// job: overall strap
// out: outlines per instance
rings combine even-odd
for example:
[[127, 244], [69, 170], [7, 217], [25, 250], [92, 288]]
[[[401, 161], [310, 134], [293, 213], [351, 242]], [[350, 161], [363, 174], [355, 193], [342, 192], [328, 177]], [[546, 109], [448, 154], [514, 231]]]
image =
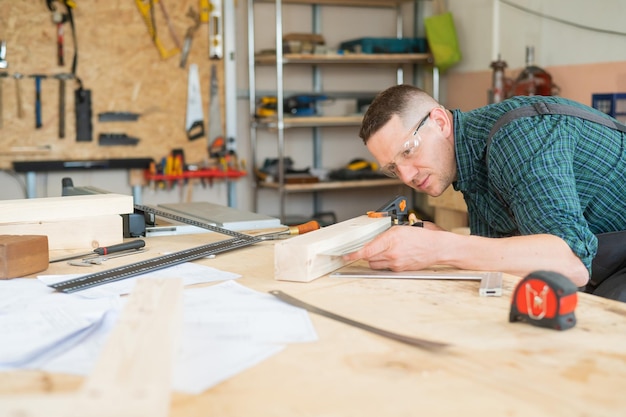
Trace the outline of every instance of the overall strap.
[[564, 115], [577, 117], [583, 119], [626, 133], [626, 125], [620, 123], [585, 109], [566, 104], [547, 103], [543, 102], [538, 102], [534, 104], [509, 111], [499, 118], [490, 131], [486, 144], [486, 155], [488, 155], [489, 147], [493, 136], [501, 127], [518, 118], [546, 115]]
[[[487, 170], [489, 169], [489, 148], [493, 137], [500, 128], [512, 121], [519, 118], [547, 115], [564, 115], [577, 117], [586, 120], [626, 133], [626, 126], [611, 119], [585, 109], [566, 104], [561, 104], [541, 102], [508, 111], [498, 119], [491, 129], [486, 142], [485, 159]], [[515, 222], [515, 218], [509, 206], [497, 190], [494, 190], [497, 196], [507, 209], [511, 217]]]

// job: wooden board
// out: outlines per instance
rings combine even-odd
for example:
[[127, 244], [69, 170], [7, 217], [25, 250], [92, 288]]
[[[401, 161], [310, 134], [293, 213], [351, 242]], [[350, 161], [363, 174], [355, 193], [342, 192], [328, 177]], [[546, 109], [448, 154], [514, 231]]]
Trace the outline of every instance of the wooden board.
[[[72, 40], [72, 31], [69, 23], [64, 25], [64, 66], [57, 64], [56, 28], [45, 2], [0, 0], [0, 39], [7, 41], [8, 78], [2, 78], [3, 122], [0, 146], [0, 169], [10, 169], [13, 161], [133, 158], [152, 158], [159, 161], [173, 149], [182, 148], [190, 162], [201, 162], [206, 155], [207, 139], [188, 140], [185, 129], [188, 69], [191, 63], [198, 64], [205, 125], [208, 132], [208, 123], [219, 123], [225, 128], [223, 60], [210, 60], [208, 50], [208, 24], [201, 24], [194, 36], [186, 68], [180, 68], [180, 52], [163, 59], [152, 40], [142, 16], [134, 0], [74, 2], [73, 14], [76, 30], [76, 46]], [[86, 89], [91, 90], [92, 104], [93, 141], [77, 143], [75, 129], [74, 92], [79, 86], [74, 80], [66, 82], [66, 106], [65, 139], [58, 138], [60, 82], [52, 75], [71, 72], [72, 59], [78, 49], [77, 74]], [[154, 2], [157, 34], [166, 51], [176, 47], [160, 7], [165, 6], [174, 32], [181, 43], [193, 21], [187, 14], [190, 7], [198, 11], [198, 0], [162, 0]], [[217, 70], [222, 121], [208, 121], [210, 74], [212, 64]], [[136, 146], [98, 146], [99, 133], [122, 133], [141, 139]], [[97, 115], [103, 112], [133, 112], [141, 115], [136, 122], [99, 122]], [[35, 81], [31, 74], [44, 74], [49, 77], [41, 80], [42, 128], [35, 128]], [[25, 76], [19, 81], [24, 116], [18, 116], [15, 72]], [[65, 14], [64, 2], [54, 1], [55, 7]]]
[[48, 240], [46, 236], [38, 235], [8, 235], [0, 233], [0, 279], [6, 279], [26, 276], [47, 269], [49, 260], [48, 249]]
[[85, 252], [98, 247], [107, 246], [123, 242], [123, 219], [119, 214], [71, 218], [67, 219], [16, 223], [0, 224], [0, 234], [34, 234], [47, 236], [49, 250], [80, 250]]
[[279, 242], [275, 245], [274, 266], [275, 280], [309, 282], [345, 265], [341, 255], [357, 249], [391, 226], [391, 218], [372, 218], [364, 215], [314, 231]]
[[24, 222], [39, 222], [64, 220], [85, 217], [94, 217], [115, 214], [121, 214], [134, 213], [133, 196], [111, 193], [109, 194], [100, 194], [54, 197], [48, 197], [28, 199], [0, 200], [0, 224], [4, 224]]

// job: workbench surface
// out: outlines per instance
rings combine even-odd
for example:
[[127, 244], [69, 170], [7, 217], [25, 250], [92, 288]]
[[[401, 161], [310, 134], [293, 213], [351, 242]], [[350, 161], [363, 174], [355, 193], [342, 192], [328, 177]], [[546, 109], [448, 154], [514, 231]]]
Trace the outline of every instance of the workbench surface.
[[[273, 277], [273, 243], [266, 242], [195, 262], [242, 274], [238, 283], [259, 291], [278, 289], [317, 306], [362, 322], [412, 336], [449, 343], [444, 351], [427, 351], [392, 341], [317, 315], [310, 316], [320, 339], [316, 343], [290, 344], [281, 352], [197, 396], [174, 393], [170, 415], [174, 417], [218, 416], [223, 417], [272, 417], [463, 416], [531, 416], [535, 417], [580, 416], [625, 416], [626, 410], [626, 304], [580, 293], [576, 312], [577, 326], [564, 332], [508, 321], [511, 295], [519, 278], [505, 274], [502, 297], [479, 297], [479, 281], [380, 280], [324, 277], [309, 283], [275, 281]], [[0, 395], [32, 394], [70, 391], [78, 388], [84, 378], [33, 371], [0, 372]], [[136, 256], [151, 257], [200, 245], [219, 238], [218, 234], [195, 234], [147, 238], [147, 253]], [[60, 263], [51, 265], [46, 274], [75, 273], [77, 268]], [[105, 269], [131, 262], [123, 257], [94, 268]]]

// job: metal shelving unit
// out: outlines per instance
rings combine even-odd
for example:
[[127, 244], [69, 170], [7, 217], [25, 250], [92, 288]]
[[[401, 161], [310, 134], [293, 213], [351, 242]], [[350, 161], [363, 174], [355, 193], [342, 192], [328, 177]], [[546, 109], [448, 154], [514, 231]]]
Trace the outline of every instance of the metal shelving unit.
[[[284, 223], [286, 216], [286, 196], [291, 193], [314, 193], [314, 213], [319, 211], [318, 192], [329, 190], [367, 188], [397, 186], [403, 184], [397, 179], [385, 179], [346, 181], [333, 181], [316, 183], [288, 184], [285, 181], [283, 160], [284, 156], [286, 130], [297, 128], [312, 128], [313, 152], [314, 167], [321, 167], [321, 144], [322, 140], [320, 128], [332, 126], [360, 126], [362, 116], [336, 116], [332, 117], [316, 116], [297, 117], [284, 114], [283, 101], [285, 96], [283, 86], [285, 66], [298, 65], [305, 65], [313, 67], [313, 92], [321, 93], [321, 77], [318, 67], [331, 65], [350, 66], [377, 66], [394, 67], [396, 71], [396, 83], [404, 83], [404, 66], [419, 66], [426, 65], [432, 69], [433, 95], [438, 100], [439, 73], [433, 65], [431, 55], [427, 53], [393, 54], [338, 54], [328, 55], [281, 53], [265, 54], [257, 54], [255, 50], [254, 27], [254, 3], [274, 3], [276, 16], [276, 51], [283, 51], [283, 29], [282, 8], [283, 4], [294, 4], [309, 5], [313, 6], [314, 30], [319, 34], [319, 6], [337, 6], [391, 8], [396, 10], [396, 37], [401, 39], [403, 32], [400, 6], [405, 3], [417, 0], [248, 0], [248, 44], [251, 154], [253, 176], [257, 169], [257, 129], [270, 130], [276, 134], [278, 169], [278, 177], [275, 182], [254, 181], [254, 211], [258, 210], [258, 192], [260, 188], [272, 189], [279, 193], [280, 217]], [[276, 94], [277, 102], [276, 117], [256, 119], [256, 70], [257, 66], [276, 66]]]

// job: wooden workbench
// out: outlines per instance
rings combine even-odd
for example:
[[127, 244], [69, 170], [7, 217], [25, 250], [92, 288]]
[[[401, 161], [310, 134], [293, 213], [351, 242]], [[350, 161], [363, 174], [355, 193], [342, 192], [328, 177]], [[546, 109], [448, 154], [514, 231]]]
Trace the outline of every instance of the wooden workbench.
[[[518, 278], [505, 275], [503, 297], [479, 297], [477, 281], [366, 280], [323, 277], [310, 283], [278, 282], [273, 279], [273, 245], [268, 242], [196, 262], [243, 274], [238, 283], [260, 291], [278, 289], [318, 306], [363, 322], [413, 336], [446, 342], [452, 345], [440, 353], [407, 346], [316, 315], [310, 316], [319, 336], [318, 342], [290, 345], [282, 352], [197, 396], [174, 393], [170, 416], [175, 417], [218, 416], [223, 417], [272, 417], [463, 416], [531, 416], [535, 417], [582, 416], [625, 416], [626, 410], [626, 304], [580, 293], [576, 314], [578, 322], [575, 328], [561, 332], [508, 321], [511, 294]], [[68, 392], [80, 386], [82, 378], [31, 371], [0, 372], [0, 395], [34, 393]], [[147, 238], [148, 252], [137, 256], [149, 257], [206, 243], [221, 236], [214, 234]], [[46, 273], [75, 273], [77, 268], [59, 263], [51, 265]], [[93, 268], [109, 268], [129, 262], [127, 258], [116, 258]]]

